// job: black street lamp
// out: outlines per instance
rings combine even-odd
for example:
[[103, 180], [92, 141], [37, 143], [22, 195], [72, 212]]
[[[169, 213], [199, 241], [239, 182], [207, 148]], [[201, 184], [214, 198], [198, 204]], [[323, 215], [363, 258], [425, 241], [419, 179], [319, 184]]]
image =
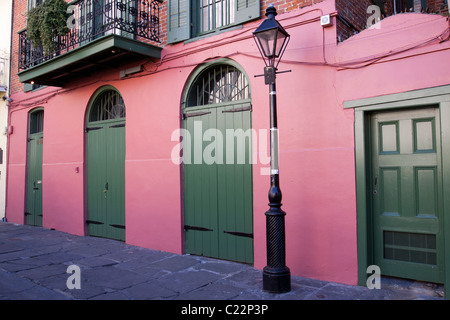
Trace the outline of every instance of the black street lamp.
[[265, 63], [264, 73], [265, 83], [269, 85], [270, 108], [270, 134], [271, 184], [269, 192], [269, 210], [265, 213], [266, 218], [267, 265], [263, 270], [263, 290], [275, 293], [281, 293], [291, 291], [290, 270], [286, 265], [285, 232], [285, 217], [286, 213], [281, 209], [281, 202], [282, 196], [279, 184], [278, 151], [278, 135], [276, 101], [276, 87], [275, 82], [277, 71], [277, 67], [289, 41], [290, 36], [274, 17], [278, 14], [272, 4], [266, 10], [267, 17], [254, 32], [253, 36]]

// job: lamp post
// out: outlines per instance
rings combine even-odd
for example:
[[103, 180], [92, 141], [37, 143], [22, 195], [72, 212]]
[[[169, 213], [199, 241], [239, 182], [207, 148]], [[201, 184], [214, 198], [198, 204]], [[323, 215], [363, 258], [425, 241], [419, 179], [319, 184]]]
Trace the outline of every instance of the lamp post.
[[266, 18], [254, 32], [253, 36], [265, 63], [264, 73], [265, 83], [269, 85], [270, 119], [270, 174], [270, 179], [271, 183], [268, 196], [269, 200], [269, 210], [265, 213], [266, 217], [266, 235], [267, 257], [267, 265], [263, 270], [263, 290], [268, 292], [279, 293], [287, 292], [291, 290], [290, 271], [286, 265], [285, 240], [285, 217], [286, 213], [281, 209], [281, 205], [282, 196], [279, 184], [278, 151], [278, 135], [276, 101], [276, 86], [275, 82], [277, 71], [277, 67], [289, 41], [290, 36], [274, 17], [278, 14], [272, 4], [266, 10]]

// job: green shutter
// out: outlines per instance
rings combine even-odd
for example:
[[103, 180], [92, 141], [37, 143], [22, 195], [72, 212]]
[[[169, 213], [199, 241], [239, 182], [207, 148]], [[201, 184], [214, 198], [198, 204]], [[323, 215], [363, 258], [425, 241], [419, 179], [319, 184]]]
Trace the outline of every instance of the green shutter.
[[190, 36], [190, 0], [168, 0], [168, 29], [167, 42], [172, 43], [182, 41], [188, 39]]
[[260, 16], [260, 1], [258, 0], [237, 0], [236, 15], [236, 23], [241, 23], [261, 17]]

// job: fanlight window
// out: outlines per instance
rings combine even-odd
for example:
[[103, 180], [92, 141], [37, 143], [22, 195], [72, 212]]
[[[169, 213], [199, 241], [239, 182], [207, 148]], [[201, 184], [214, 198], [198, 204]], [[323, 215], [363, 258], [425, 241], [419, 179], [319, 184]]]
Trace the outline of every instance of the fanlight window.
[[223, 103], [249, 99], [249, 84], [246, 76], [236, 68], [230, 65], [217, 65], [203, 71], [197, 78], [192, 85], [188, 94], [187, 101], [187, 107]]
[[90, 112], [89, 121], [90, 122], [119, 119], [125, 118], [125, 109], [124, 102], [121, 96], [117, 91], [113, 90], [108, 90], [101, 93], [95, 100]]
[[29, 133], [32, 134], [43, 132], [43, 128], [44, 112], [43, 110], [39, 110], [30, 114]]

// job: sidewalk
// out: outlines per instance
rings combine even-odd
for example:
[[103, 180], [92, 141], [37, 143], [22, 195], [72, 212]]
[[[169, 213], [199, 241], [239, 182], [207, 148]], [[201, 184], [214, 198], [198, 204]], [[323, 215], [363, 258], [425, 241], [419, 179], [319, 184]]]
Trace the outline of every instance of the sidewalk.
[[[292, 292], [281, 294], [272, 294], [262, 291], [262, 271], [255, 269], [248, 265], [196, 256], [172, 254], [128, 245], [122, 242], [106, 239], [90, 237], [82, 237], [43, 228], [0, 222], [0, 300], [33, 300], [37, 299], [52, 300], [144, 300], [148, 299], [165, 300], [333, 300], [337, 299], [352, 300], [443, 300], [443, 287], [432, 284], [394, 279], [381, 278], [382, 289], [372, 290], [359, 286], [353, 286], [292, 276]], [[67, 268], [72, 265], [79, 266], [80, 289], [69, 289], [67, 283], [75, 285], [77, 273], [67, 273]]]

